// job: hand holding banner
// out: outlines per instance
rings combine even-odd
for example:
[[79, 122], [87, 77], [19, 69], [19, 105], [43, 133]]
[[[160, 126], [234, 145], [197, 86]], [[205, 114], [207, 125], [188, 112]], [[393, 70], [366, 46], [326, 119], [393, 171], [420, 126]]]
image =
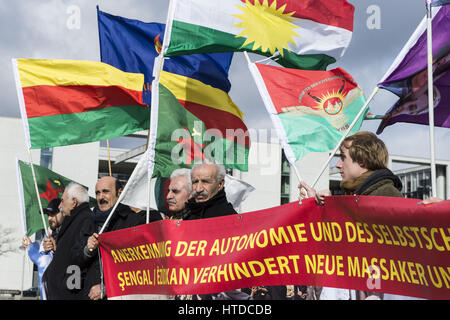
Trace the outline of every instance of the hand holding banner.
[[100, 243], [107, 294], [110, 298], [135, 294], [201, 294], [227, 291], [232, 289], [265, 285], [313, 285], [397, 294], [432, 299], [450, 299], [450, 273], [449, 260], [450, 240], [449, 201], [428, 205], [418, 204], [416, 199], [404, 199], [385, 197], [355, 196], [334, 196], [326, 199], [325, 206], [317, 206], [313, 199], [306, 199], [301, 206], [296, 202], [264, 210], [237, 215], [193, 221], [164, 220], [149, 224], [100, 235]]

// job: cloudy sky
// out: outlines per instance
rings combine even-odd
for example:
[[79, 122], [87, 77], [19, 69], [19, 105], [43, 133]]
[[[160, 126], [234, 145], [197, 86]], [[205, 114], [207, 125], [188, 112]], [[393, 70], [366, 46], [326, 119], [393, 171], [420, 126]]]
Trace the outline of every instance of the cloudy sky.
[[[11, 58], [46, 58], [61, 59], [100, 60], [96, 11], [96, 4], [102, 10], [112, 14], [149, 22], [161, 22], [165, 24], [169, 0], [163, 0], [20, 0], [3, 0], [0, 9], [0, 71], [0, 116], [20, 117], [19, 109], [11, 64]], [[355, 7], [355, 24], [351, 43], [343, 58], [327, 68], [342, 67], [353, 76], [368, 97], [419, 23], [425, 14], [424, 0], [349, 0]], [[249, 71], [243, 53], [235, 53], [230, 72], [230, 78], [232, 85], [230, 96], [246, 115], [244, 119], [248, 127], [258, 129], [273, 128]], [[386, 143], [391, 154], [422, 157], [429, 157], [429, 139], [427, 126], [399, 123], [385, 129], [380, 136]], [[436, 159], [450, 160], [450, 129], [436, 128], [435, 132]], [[370, 105], [371, 113], [384, 114], [397, 99], [394, 95], [381, 89]], [[378, 120], [364, 122], [362, 129], [375, 132], [379, 124]], [[253, 60], [262, 58], [252, 55]], [[74, 20], [78, 15], [80, 20]]]

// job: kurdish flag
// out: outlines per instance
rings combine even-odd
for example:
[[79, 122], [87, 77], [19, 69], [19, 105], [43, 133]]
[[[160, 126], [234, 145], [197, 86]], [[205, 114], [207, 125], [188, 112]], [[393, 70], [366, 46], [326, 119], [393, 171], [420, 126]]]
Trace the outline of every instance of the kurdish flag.
[[149, 128], [150, 108], [142, 102], [142, 94], [144, 78], [142, 74], [126, 73], [104, 63], [89, 61], [34, 59], [13, 59], [13, 63], [20, 106], [28, 147], [33, 149], [84, 143], [121, 136]]
[[[300, 159], [310, 152], [325, 152], [334, 148], [337, 144], [365, 103], [365, 99], [362, 91], [351, 76], [341, 68], [334, 69], [329, 71], [314, 71], [291, 69], [251, 63], [249, 67], [278, 135], [287, 158], [291, 164]], [[356, 123], [350, 134], [358, 132], [364, 118], [365, 113]]]
[[234, 168], [244, 171], [248, 171], [248, 156], [250, 145], [250, 137], [246, 126], [243, 121], [243, 114], [233, 102], [226, 92], [205, 84], [200, 81], [165, 71], [162, 71], [159, 84], [159, 100], [157, 129], [155, 147], [155, 167], [153, 173], [153, 177], [169, 177], [172, 171], [181, 167], [191, 167], [199, 160], [209, 159], [220, 163], [229, 168]]
[[280, 56], [277, 62], [286, 67], [306, 69], [325, 70], [328, 65], [335, 62], [343, 55], [351, 40], [353, 28], [354, 7], [345, 0], [204, 0], [172, 0], [169, 10], [168, 29], [170, 33], [164, 44], [167, 49], [165, 56], [176, 55], [233, 51], [249, 51], [267, 56], [271, 56], [278, 52]]
[[[19, 191], [19, 195], [22, 218], [25, 233], [30, 236], [39, 230], [43, 229], [43, 223], [37, 198], [30, 164], [17, 159], [17, 174]], [[50, 201], [61, 196], [65, 187], [73, 181], [48, 169], [38, 165], [34, 165], [34, 169], [42, 208], [46, 208]], [[45, 219], [46, 226], [48, 227], [48, 221]]]

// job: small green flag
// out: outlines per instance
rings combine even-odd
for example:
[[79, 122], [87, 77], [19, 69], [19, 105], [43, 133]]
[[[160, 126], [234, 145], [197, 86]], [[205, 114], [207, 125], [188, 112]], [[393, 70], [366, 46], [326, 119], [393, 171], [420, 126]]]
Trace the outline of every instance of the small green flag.
[[[25, 233], [29, 236], [44, 228], [38, 202], [30, 164], [17, 159], [17, 166], [19, 193], [21, 208], [22, 218]], [[46, 208], [49, 202], [54, 199], [62, 196], [64, 189], [72, 180], [67, 178], [39, 165], [34, 165], [34, 168], [39, 195], [42, 204], [42, 208]], [[48, 223], [47, 218], [45, 216], [46, 228], [48, 228]]]

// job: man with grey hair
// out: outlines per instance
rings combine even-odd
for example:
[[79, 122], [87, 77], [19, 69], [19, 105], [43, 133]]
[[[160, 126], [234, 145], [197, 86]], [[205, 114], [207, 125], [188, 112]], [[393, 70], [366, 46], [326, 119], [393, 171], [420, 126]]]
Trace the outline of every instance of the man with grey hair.
[[233, 214], [237, 214], [233, 207], [227, 200], [224, 187], [225, 181], [225, 176], [226, 172], [224, 166], [220, 164], [210, 163], [201, 163], [195, 165], [191, 171], [192, 193], [192, 198], [186, 203], [186, 213], [185, 220], [191, 220], [209, 218]]
[[95, 285], [93, 277], [88, 276], [92, 273], [96, 260], [85, 256], [83, 251], [89, 237], [95, 230], [95, 225], [89, 205], [89, 196], [87, 191], [83, 186], [72, 182], [66, 187], [62, 196], [59, 208], [65, 218], [62, 223], [56, 242], [57, 249], [51, 262], [47, 268], [43, 276], [43, 283], [49, 300], [80, 300], [89, 299], [88, 294], [91, 287]]
[[[219, 164], [203, 162], [205, 163], [195, 164], [191, 171], [192, 193], [192, 197], [186, 204], [184, 220], [192, 220], [210, 218], [229, 215], [237, 213], [227, 199], [224, 187], [226, 171], [223, 165]], [[239, 290], [232, 290], [226, 292], [198, 295], [198, 298], [204, 300], [247, 300], [252, 299], [249, 295]]]
[[173, 171], [170, 177], [170, 183], [168, 188], [168, 192], [166, 198], [168, 204], [169, 214], [170, 218], [178, 219], [182, 219], [186, 203], [191, 197], [192, 188], [191, 177], [191, 169], [181, 168]]

